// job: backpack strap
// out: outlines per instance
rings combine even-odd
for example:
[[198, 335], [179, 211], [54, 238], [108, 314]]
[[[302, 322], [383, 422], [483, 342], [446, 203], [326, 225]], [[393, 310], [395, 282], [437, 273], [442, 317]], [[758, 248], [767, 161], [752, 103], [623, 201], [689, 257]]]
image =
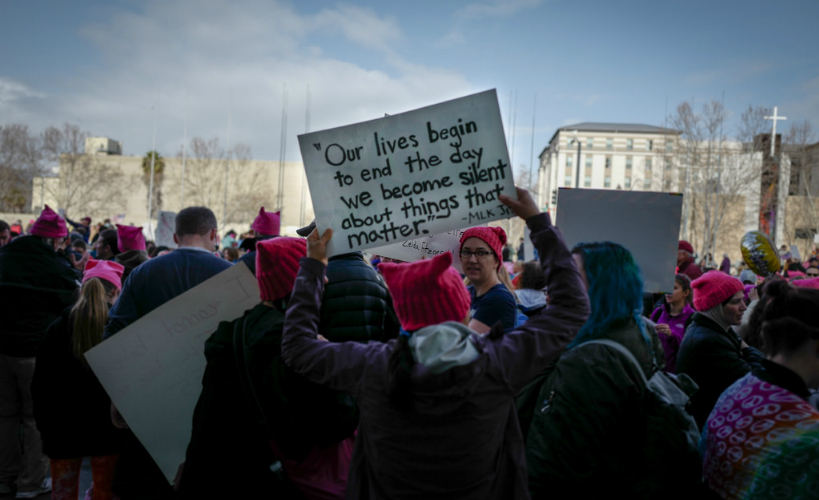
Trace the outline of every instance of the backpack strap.
[[589, 340], [581, 345], [598, 344], [610, 347], [622, 354], [636, 367], [646, 387], [648, 387], [648, 381], [641, 365], [631, 351], [621, 344], [621, 343], [607, 339], [598, 339], [594, 340]]

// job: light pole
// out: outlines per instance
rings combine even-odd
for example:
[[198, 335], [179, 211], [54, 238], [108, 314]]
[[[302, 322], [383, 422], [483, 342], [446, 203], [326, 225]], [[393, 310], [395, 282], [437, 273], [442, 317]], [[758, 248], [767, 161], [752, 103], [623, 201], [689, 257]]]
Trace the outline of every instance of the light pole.
[[575, 188], [579, 188], [580, 176], [580, 167], [581, 159], [580, 161], [581, 149], [581, 143], [578, 137], [578, 130], [574, 130], [574, 137], [573, 142], [577, 143], [577, 149], [576, 172], [576, 183]]

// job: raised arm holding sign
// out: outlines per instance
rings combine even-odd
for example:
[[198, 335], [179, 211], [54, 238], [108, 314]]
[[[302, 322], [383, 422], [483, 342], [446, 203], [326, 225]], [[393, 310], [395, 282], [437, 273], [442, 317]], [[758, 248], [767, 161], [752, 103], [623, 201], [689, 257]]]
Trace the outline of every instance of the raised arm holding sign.
[[515, 192], [496, 94], [494, 90], [371, 121], [298, 136], [319, 229], [333, 228], [336, 236], [328, 244], [328, 255], [332, 255], [390, 244], [510, 217], [513, 213], [498, 200], [501, 194], [513, 196]]

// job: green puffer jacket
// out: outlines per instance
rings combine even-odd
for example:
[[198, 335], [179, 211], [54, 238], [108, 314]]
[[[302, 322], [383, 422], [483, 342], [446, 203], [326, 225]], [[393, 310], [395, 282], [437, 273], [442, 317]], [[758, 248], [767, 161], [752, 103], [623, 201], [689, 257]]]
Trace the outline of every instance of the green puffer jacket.
[[[624, 492], [627, 498], [634, 498], [635, 485], [643, 481], [649, 481], [642, 466], [643, 406], [646, 389], [637, 368], [621, 354], [606, 346], [598, 344], [585, 346], [581, 344], [563, 354], [539, 392], [527, 437], [526, 449], [531, 498], [607, 498]], [[612, 330], [600, 337], [618, 342], [630, 350], [641, 364], [645, 374], [650, 377], [655, 358], [661, 363], [664, 358], [657, 334], [651, 326], [647, 326], [652, 344], [651, 349], [633, 320], [626, 325]]]

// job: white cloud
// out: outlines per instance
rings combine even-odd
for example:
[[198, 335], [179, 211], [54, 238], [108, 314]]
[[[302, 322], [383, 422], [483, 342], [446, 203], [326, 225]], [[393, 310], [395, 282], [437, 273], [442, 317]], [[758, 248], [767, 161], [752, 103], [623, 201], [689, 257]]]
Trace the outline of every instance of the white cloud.
[[522, 10], [534, 7], [540, 4], [542, 0], [489, 0], [489, 1], [473, 3], [459, 9], [456, 13], [456, 19], [463, 20], [469, 20], [479, 18], [506, 17], [514, 14]]
[[18, 81], [12, 78], [4, 77], [0, 76], [0, 109], [22, 99], [33, 97], [38, 98], [46, 97], [45, 95]]
[[[405, 39], [398, 21], [361, 7], [342, 5], [310, 14], [300, 13], [288, 4], [263, 0], [232, 2], [226, 0], [165, 2], [154, 0], [144, 4], [140, 12], [122, 12], [112, 15], [105, 23], [82, 27], [80, 31], [100, 52], [93, 54], [91, 69], [80, 75], [70, 75], [76, 80], [43, 103], [5, 114], [1, 120], [8, 123], [24, 119], [34, 129], [65, 121], [78, 122], [84, 130], [123, 141], [125, 154], [142, 154], [151, 147], [153, 120], [152, 107], [156, 105], [158, 121], [157, 147], [163, 155], [174, 155], [182, 142], [186, 91], [188, 96], [188, 136], [226, 138], [230, 96], [233, 95], [231, 142], [249, 143], [256, 159], [278, 159], [283, 85], [288, 93], [287, 158], [299, 160], [297, 134], [304, 133], [306, 86], [311, 86], [311, 130], [339, 126], [405, 111], [481, 90], [472, 87], [463, 75], [445, 68], [432, 68], [403, 58], [395, 46]], [[328, 56], [344, 50], [355, 51], [356, 61], [366, 61], [366, 65]], [[0, 107], [6, 92], [13, 97], [23, 95], [17, 87], [0, 88]]]

